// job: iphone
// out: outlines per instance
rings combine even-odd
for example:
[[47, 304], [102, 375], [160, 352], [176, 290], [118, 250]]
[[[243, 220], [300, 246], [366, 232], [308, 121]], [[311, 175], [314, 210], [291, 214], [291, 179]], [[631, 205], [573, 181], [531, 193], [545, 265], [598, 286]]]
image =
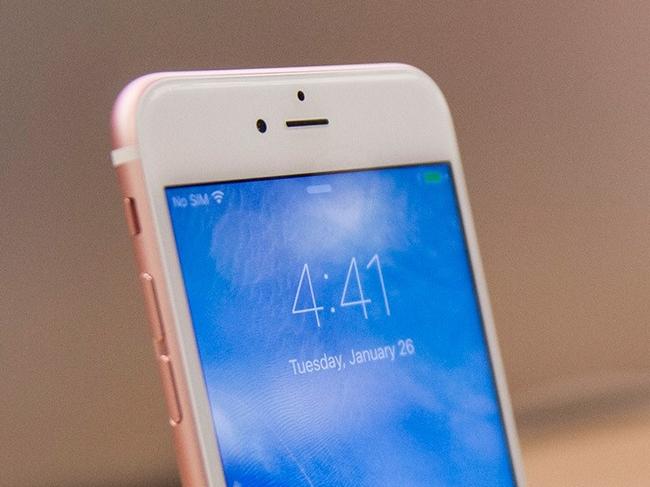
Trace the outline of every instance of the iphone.
[[423, 71], [401, 64], [368, 65], [152, 74], [133, 81], [120, 95], [113, 110], [113, 162], [122, 191], [183, 483], [189, 486], [523, 486], [523, 477], [515, 431], [451, 116], [441, 91]]

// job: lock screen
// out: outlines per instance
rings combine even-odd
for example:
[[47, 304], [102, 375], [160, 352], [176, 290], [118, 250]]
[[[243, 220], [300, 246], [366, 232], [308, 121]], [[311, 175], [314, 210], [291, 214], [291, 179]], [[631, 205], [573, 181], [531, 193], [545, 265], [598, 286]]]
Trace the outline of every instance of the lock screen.
[[229, 487], [290, 486], [515, 486], [510, 457], [450, 165], [442, 163], [183, 186], [166, 188], [166, 195], [197, 345], [226, 482]]

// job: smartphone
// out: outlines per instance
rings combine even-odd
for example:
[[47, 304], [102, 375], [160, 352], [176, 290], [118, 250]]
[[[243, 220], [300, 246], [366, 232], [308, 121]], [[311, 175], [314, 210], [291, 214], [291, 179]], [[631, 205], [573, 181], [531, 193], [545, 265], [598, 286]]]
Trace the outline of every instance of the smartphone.
[[401, 64], [368, 65], [151, 74], [133, 82], [120, 94], [113, 111], [113, 162], [122, 191], [183, 483], [189, 486], [522, 486], [524, 481], [513, 420], [451, 116], [441, 91], [423, 71]]

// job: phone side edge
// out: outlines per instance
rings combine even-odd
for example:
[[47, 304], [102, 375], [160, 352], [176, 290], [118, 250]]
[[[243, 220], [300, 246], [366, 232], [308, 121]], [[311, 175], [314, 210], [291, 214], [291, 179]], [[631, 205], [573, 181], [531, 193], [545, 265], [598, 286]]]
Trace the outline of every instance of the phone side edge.
[[462, 162], [450, 110], [444, 95], [436, 85], [446, 105], [455, 142], [455, 154], [452, 164], [454, 171], [454, 181], [459, 207], [462, 217], [466, 243], [483, 324], [483, 331], [490, 359], [490, 364], [499, 402], [499, 406], [508, 445], [513, 473], [517, 487], [523, 487], [527, 486], [522, 454], [508, 384], [506, 373], [493, 314], [492, 306], [475, 224]]
[[433, 78], [419, 68], [409, 65], [401, 65], [406, 69], [416, 74], [420, 79], [422, 83], [429, 84], [431, 89], [435, 91], [438, 102], [444, 107], [445, 117], [453, 138], [453, 156], [451, 161], [454, 172], [455, 185], [472, 272], [483, 323], [483, 330], [490, 359], [490, 364], [498, 397], [499, 405], [509, 451], [513, 473], [517, 487], [526, 487], [526, 480], [523, 459], [510, 396], [505, 369], [500, 348], [481, 254], [475, 227], [474, 219], [461, 158], [454, 124], [449, 105], [443, 92]]
[[489, 293], [480, 250], [464, 173], [458, 153], [456, 157], [457, 164], [454, 173], [456, 190], [463, 221], [463, 227], [472, 269], [472, 272], [481, 312], [484, 334], [489, 354], [494, 381], [498, 396], [500, 411], [508, 444], [512, 468], [517, 487], [526, 487], [526, 480], [521, 450], [504, 366]]
[[[181, 416], [180, 421], [170, 421], [178, 470], [183, 485], [210, 486], [203, 450], [193, 407], [189, 386], [180, 356], [179, 344], [174, 334], [173, 317], [163, 271], [162, 255], [158, 246], [153, 220], [153, 213], [148, 198], [143, 166], [137, 151], [136, 115], [140, 98], [154, 82], [177, 73], [156, 73], [139, 78], [130, 83], [118, 96], [112, 114], [112, 126], [113, 146], [116, 150], [133, 148], [114, 166], [126, 210], [136, 212], [126, 217], [132, 222], [135, 217], [135, 225], [131, 224], [131, 237], [140, 283], [145, 284], [141, 276], [146, 274], [152, 277], [155, 287], [154, 299], [144, 290], [144, 301], [150, 326], [154, 329], [158, 326], [162, 327], [167, 355], [172, 358], [171, 375], [165, 376], [164, 367], [169, 366], [164, 361], [160, 343], [153, 331], [154, 349], [168, 412], [178, 406]], [[153, 323], [157, 317], [161, 324]]]

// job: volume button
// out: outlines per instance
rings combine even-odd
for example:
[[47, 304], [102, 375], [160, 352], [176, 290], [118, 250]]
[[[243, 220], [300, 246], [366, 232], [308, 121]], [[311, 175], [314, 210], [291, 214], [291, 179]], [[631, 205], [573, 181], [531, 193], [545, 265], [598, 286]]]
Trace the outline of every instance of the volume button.
[[160, 355], [159, 360], [160, 368], [164, 392], [168, 408], [168, 412], [171, 426], [175, 426], [181, 422], [182, 418], [182, 414], [172, 365], [170, 358], [166, 355]]
[[165, 335], [162, 321], [162, 317], [153, 277], [145, 272], [140, 275], [140, 279], [142, 283], [145, 299], [146, 310], [151, 328], [154, 341], [156, 342], [160, 342], [164, 341]]

